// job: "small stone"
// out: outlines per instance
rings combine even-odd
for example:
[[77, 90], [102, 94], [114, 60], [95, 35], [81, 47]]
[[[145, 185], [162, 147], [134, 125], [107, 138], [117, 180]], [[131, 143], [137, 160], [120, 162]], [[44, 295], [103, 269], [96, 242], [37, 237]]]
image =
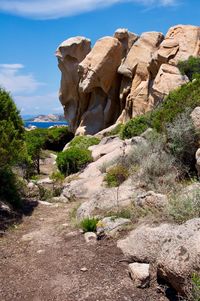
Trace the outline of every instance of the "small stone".
[[37, 254], [42, 254], [46, 252], [43, 250], [39, 250], [38, 249]]
[[149, 264], [139, 263], [131, 263], [133, 264], [129, 264], [129, 272], [132, 279], [136, 285], [137, 287], [141, 288], [145, 288], [149, 286], [150, 281]]
[[62, 226], [64, 227], [68, 227], [70, 225], [67, 223], [63, 223]]
[[96, 243], [97, 239], [97, 235], [93, 232], [86, 232], [84, 235], [85, 241], [88, 243]]
[[89, 270], [85, 267], [84, 267], [80, 269], [82, 272], [85, 272]]

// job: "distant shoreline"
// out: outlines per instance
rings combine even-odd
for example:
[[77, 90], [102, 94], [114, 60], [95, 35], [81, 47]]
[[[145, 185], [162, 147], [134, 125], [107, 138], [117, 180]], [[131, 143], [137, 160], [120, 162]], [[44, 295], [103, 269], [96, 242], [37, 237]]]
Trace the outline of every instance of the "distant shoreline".
[[38, 128], [48, 128], [52, 126], [66, 126], [68, 125], [66, 121], [65, 122], [63, 121], [59, 121], [51, 122], [45, 121], [37, 122], [24, 120], [24, 124], [25, 128], [31, 128], [29, 127], [34, 126]]

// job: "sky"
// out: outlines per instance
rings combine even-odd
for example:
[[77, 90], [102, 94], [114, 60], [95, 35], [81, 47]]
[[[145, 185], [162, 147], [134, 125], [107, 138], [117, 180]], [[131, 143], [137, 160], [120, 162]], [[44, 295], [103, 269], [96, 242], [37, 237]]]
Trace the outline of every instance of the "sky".
[[54, 113], [62, 113], [62, 107], [58, 99], [58, 93], [61, 76], [57, 66], [57, 60], [54, 54], [57, 47], [62, 41], [74, 36], [84, 36], [91, 39], [93, 45], [97, 39], [106, 36], [112, 36], [116, 29], [121, 28], [126, 28], [130, 31], [139, 34], [146, 31], [160, 31], [165, 34], [170, 27], [179, 24], [190, 24], [200, 26], [200, 0], [0, 0], [0, 35], [1, 39], [0, 52], [0, 85], [10, 92], [19, 109], [23, 115], [28, 114], [34, 115]]

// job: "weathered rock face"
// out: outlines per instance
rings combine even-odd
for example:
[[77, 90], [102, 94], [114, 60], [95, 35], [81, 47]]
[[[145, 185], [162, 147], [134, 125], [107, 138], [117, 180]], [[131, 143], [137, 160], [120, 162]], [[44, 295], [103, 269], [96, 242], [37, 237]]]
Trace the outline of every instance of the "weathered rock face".
[[189, 281], [190, 281], [192, 273], [200, 270], [200, 252], [199, 248], [200, 238], [200, 219], [196, 218], [188, 221], [184, 224], [180, 225], [162, 224], [158, 227], [154, 227], [146, 225], [143, 225], [131, 232], [127, 238], [119, 241], [117, 246], [122, 249], [123, 253], [134, 261], [145, 263], [153, 263], [157, 270], [159, 276], [167, 280], [179, 293], [184, 294], [187, 290]]
[[80, 78], [78, 72], [78, 66], [79, 64], [91, 50], [90, 42], [91, 41], [83, 37], [74, 37], [76, 38], [71, 38], [65, 41], [60, 45], [56, 51], [56, 55], [58, 59], [58, 66], [61, 71], [62, 75], [59, 96], [60, 101], [64, 108], [65, 116], [69, 123], [72, 131], [74, 132], [78, 125], [78, 113], [80, 104], [84, 103], [84, 95], [80, 95], [78, 89], [79, 82]]
[[71, 38], [62, 43], [57, 49], [56, 54], [62, 74], [60, 93], [60, 101], [64, 107], [65, 115], [73, 132], [80, 135], [85, 134], [94, 134], [112, 125], [117, 121], [123, 123], [133, 117], [144, 113], [154, 108], [157, 103], [161, 102], [168, 93], [175, 88], [187, 82], [188, 78], [181, 75], [179, 70], [176, 66], [179, 61], [188, 59], [189, 56], [200, 56], [200, 27], [187, 25], [179, 25], [169, 29], [165, 38], [162, 33], [156, 32], [149, 32], [143, 33], [140, 37], [133, 33], [129, 32], [125, 29], [119, 29], [115, 32], [114, 37], [105, 37], [97, 41], [91, 51], [89, 39], [81, 37]]

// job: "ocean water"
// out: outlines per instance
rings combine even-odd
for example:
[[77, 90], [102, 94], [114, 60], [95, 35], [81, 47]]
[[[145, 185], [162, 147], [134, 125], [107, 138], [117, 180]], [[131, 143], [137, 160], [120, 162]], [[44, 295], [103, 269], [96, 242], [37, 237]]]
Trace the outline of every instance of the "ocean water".
[[27, 128], [32, 126], [36, 126], [38, 128], [49, 128], [50, 126], [63, 125], [67, 125], [67, 122], [36, 122], [28, 121], [24, 121], [25, 128], [26, 126]]

